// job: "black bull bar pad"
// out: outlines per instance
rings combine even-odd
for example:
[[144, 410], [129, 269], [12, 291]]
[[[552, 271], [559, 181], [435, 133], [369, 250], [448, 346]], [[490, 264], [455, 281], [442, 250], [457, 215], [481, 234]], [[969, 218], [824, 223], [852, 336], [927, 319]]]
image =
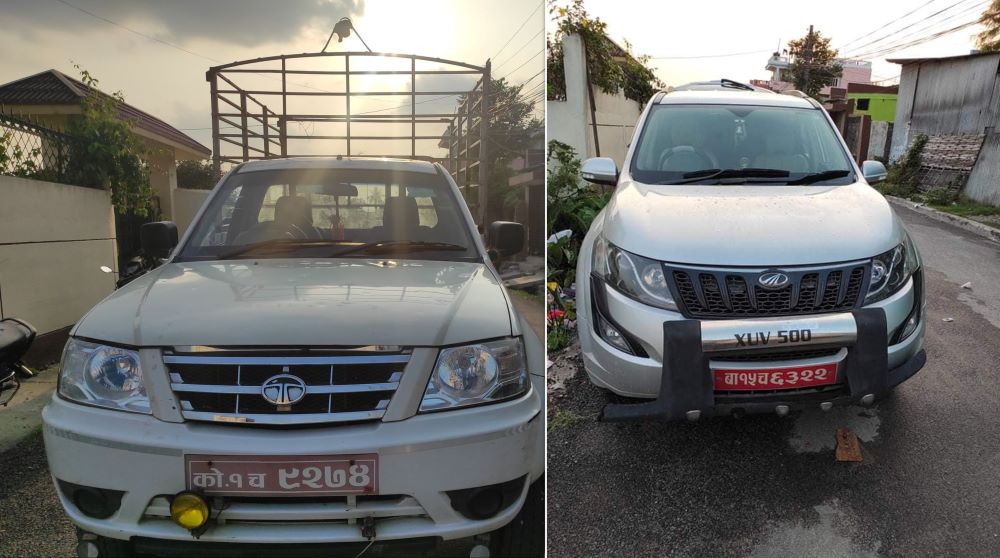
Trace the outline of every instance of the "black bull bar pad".
[[[656, 400], [634, 404], [607, 404], [599, 420], [611, 422], [642, 420], [665, 420], [694, 419], [715, 414], [715, 398], [712, 373], [709, 364], [710, 357], [703, 351], [702, 326], [700, 320], [680, 320], [664, 322], [664, 356], [659, 396]], [[851, 400], [858, 399], [870, 394], [880, 396], [924, 365], [926, 357], [923, 351], [900, 369], [890, 371], [888, 367], [888, 338], [885, 312], [880, 308], [868, 308], [852, 311], [856, 327], [856, 337], [849, 347], [844, 367]]]

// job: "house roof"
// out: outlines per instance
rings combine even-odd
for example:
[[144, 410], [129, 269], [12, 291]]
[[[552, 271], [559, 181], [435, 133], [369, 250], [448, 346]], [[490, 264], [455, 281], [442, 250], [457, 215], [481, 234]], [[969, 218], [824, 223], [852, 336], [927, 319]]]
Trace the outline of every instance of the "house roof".
[[899, 85], [885, 86], [880, 86], [872, 84], [856, 83], [848, 83], [847, 92], [849, 94], [861, 93], [878, 94], [898, 94]]
[[[54, 69], [50, 69], [0, 86], [0, 105], [16, 106], [21, 105], [78, 105], [93, 90], [89, 86]], [[134, 122], [137, 127], [159, 137], [169, 140], [205, 157], [211, 154], [211, 150], [189, 136], [160, 119], [127, 103], [118, 103], [120, 116]], [[98, 90], [99, 95], [110, 96]]]
[[892, 63], [904, 65], [913, 64], [917, 64], [927, 62], [952, 61], [970, 59], [985, 56], [995, 56], [999, 54], [996, 52], [974, 52], [963, 55], [957, 55], [941, 57], [901, 58], [888, 59], [885, 61]]

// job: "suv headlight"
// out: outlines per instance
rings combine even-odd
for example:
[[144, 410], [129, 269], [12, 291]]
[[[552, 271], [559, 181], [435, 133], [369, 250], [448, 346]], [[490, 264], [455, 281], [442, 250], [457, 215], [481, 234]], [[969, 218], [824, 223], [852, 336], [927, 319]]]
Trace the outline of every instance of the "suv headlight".
[[891, 250], [877, 256], [872, 259], [871, 275], [869, 289], [864, 304], [866, 305], [883, 300], [898, 291], [910, 278], [920, 266], [920, 258], [907, 232], [903, 242]]
[[65, 347], [61, 367], [58, 391], [61, 397], [78, 403], [119, 410], [150, 414], [149, 400], [145, 390], [138, 352], [118, 347], [107, 346], [71, 338]]
[[521, 395], [527, 391], [529, 386], [528, 374], [522, 341], [519, 337], [442, 349], [439, 354], [420, 406], [420, 411], [430, 411], [469, 406], [508, 399]]
[[592, 257], [592, 270], [600, 276], [611, 286], [627, 296], [649, 305], [669, 310], [677, 310], [677, 306], [669, 290], [661, 263], [626, 251], [612, 244], [601, 235], [595, 240]]

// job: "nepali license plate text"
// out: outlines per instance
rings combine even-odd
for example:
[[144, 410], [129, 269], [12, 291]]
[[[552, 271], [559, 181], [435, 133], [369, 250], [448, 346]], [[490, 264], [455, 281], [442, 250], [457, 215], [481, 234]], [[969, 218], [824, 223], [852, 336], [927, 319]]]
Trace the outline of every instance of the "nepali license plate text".
[[185, 458], [187, 489], [210, 495], [262, 495], [273, 496], [378, 494], [378, 454], [331, 456], [223, 456], [188, 454]]
[[838, 363], [759, 369], [713, 369], [714, 389], [718, 391], [749, 391], [795, 389], [812, 387], [833, 384], [837, 382]]

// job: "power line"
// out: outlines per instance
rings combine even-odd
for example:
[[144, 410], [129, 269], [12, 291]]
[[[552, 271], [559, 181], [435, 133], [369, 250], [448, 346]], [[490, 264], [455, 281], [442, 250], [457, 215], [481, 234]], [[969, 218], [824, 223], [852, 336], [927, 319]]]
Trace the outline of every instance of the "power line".
[[[984, 5], [973, 5], [961, 11], [939, 20], [930, 22], [929, 24], [902, 35], [895, 37], [893, 41], [885, 42], [882, 45], [874, 44], [869, 48], [869, 52], [872, 52], [894, 47], [895, 45], [902, 44], [902, 40], [911, 37], [917, 36], [923, 33], [930, 31], [935, 28], [938, 31], [944, 28], [942, 24], [959, 19], [970, 12], [981, 10], [986, 6]], [[979, 16], [975, 19], [978, 23]]]
[[922, 37], [909, 42], [889, 47], [876, 51], [863, 54], [867, 57], [873, 57], [882, 56], [917, 45], [925, 43], [976, 24], [980, 21], [978, 19], [970, 21], [945, 30], [940, 31], [928, 36]]
[[544, 0], [535, 7], [535, 8], [503, 45], [491, 58], [496, 58], [510, 43], [524, 27], [534, 14], [545, 4]]
[[[872, 46], [905, 30], [913, 27], [923, 22], [923, 21], [916, 21], [916, 22], [882, 36], [852, 49], [852, 52], [858, 52], [865, 48]], [[968, 2], [970, 0], [960, 0], [952, 4], [927, 16], [924, 21], [933, 17], [951, 9], [961, 4]], [[853, 53], [850, 57], [856, 58], [860, 56]]]
[[545, 49], [544, 46], [542, 49], [532, 55], [521, 64], [520, 65], [504, 75], [499, 79], [505, 78], [516, 72], [523, 67], [529, 62], [530, 62], [540, 54], [544, 53]]
[[773, 52], [773, 49], [764, 49], [766, 50], [749, 51], [733, 53], [707, 55], [685, 56], [651, 56], [650, 59], [655, 60], [678, 60], [695, 59], [718, 58], [740, 56], [754, 54], [759, 54]]
[[494, 67], [498, 69], [512, 60], [526, 47], [537, 37], [544, 31], [544, 27], [533, 36], [527, 41], [516, 51], [508, 58], [503, 62]]
[[899, 22], [905, 18], [937, 0], [929, 0], [902, 16], [896, 18], [892, 21], [882, 25], [842, 45], [836, 49], [840, 50], [851, 44], [867, 37], [876, 32], [884, 30], [887, 27]]

